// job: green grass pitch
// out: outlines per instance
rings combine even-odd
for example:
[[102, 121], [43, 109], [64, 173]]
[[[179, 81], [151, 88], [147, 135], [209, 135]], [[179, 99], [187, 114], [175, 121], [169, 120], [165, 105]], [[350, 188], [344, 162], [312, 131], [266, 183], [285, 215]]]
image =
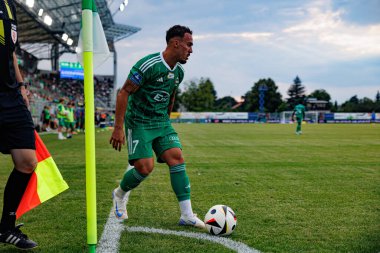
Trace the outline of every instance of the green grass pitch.
[[[181, 140], [188, 173], [191, 181], [193, 210], [202, 218], [210, 207], [216, 204], [229, 205], [236, 213], [238, 221], [237, 228], [229, 238], [263, 252], [380, 252], [380, 125], [368, 124], [358, 125], [350, 124], [303, 124], [303, 136], [295, 135], [295, 125], [246, 124], [174, 124]], [[85, 179], [84, 134], [78, 134], [72, 140], [58, 141], [56, 135], [44, 135], [42, 138], [57, 164], [70, 189], [25, 214], [19, 221], [26, 224], [23, 231], [40, 244], [36, 252], [87, 252], [86, 230]], [[175, 196], [171, 190], [168, 168], [161, 164], [156, 164], [155, 171], [131, 195], [128, 211], [130, 218], [126, 226], [140, 226], [198, 233], [198, 229], [178, 227], [179, 210]], [[98, 238], [100, 238], [112, 205], [111, 192], [117, 185], [127, 165], [126, 145], [121, 153], [114, 151], [108, 143], [112, 131], [100, 131], [96, 135]], [[120, 252], [232, 252], [223, 246], [202, 240], [155, 234], [124, 232], [120, 240]], [[2, 196], [7, 178], [12, 168], [11, 157], [0, 155], [0, 191]], [[0, 245], [0, 252], [12, 252], [12, 247]]]

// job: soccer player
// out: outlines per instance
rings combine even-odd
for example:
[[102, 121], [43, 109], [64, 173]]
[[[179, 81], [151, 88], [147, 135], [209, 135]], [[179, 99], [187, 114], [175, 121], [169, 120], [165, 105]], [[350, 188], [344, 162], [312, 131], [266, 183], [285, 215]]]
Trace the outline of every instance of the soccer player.
[[17, 38], [17, 27], [16, 11], [13, 0], [0, 0], [0, 152], [7, 154], [11, 154], [14, 167], [6, 183], [4, 191], [3, 210], [0, 225], [0, 243], [9, 244], [21, 249], [32, 249], [37, 247], [37, 243], [31, 240], [19, 229], [23, 224], [15, 225], [16, 213], [19, 204], [33, 172], [37, 164], [37, 159], [35, 153], [35, 147], [34, 126], [30, 112], [28, 109], [29, 103], [26, 90], [23, 83], [23, 79], [18, 66], [15, 50], [18, 43]]
[[69, 101], [67, 105], [66, 112], [65, 122], [66, 128], [66, 138], [68, 139], [72, 138], [75, 128], [75, 118], [74, 116], [75, 102], [71, 101]]
[[305, 115], [305, 106], [301, 103], [297, 105], [296, 105], [294, 109], [292, 115], [292, 119], [294, 123], [296, 117], [297, 123], [296, 134], [298, 135], [302, 134], [301, 128], [303, 119], [304, 119]]
[[50, 128], [50, 124], [51, 120], [50, 110], [49, 106], [45, 105], [47, 106], [44, 106], [44, 108], [42, 112], [43, 129], [43, 130], [47, 131], [47, 132], [51, 130]]
[[192, 31], [187, 27], [176, 25], [168, 30], [166, 34], [167, 47], [163, 52], [153, 53], [139, 60], [132, 68], [125, 83], [117, 96], [114, 130], [110, 139], [110, 143], [115, 149], [120, 151], [125, 142], [125, 134], [123, 130], [123, 123], [125, 118], [125, 127], [128, 138], [128, 154], [129, 164], [135, 166], [124, 174], [120, 184], [113, 192], [113, 202], [115, 215], [118, 219], [123, 220], [128, 218], [126, 207], [130, 191], [139, 185], [152, 171], [154, 167], [153, 150], [159, 163], [166, 163], [169, 167], [172, 188], [178, 199], [181, 212], [181, 216], [179, 220], [179, 225], [188, 225], [201, 228], [205, 227], [204, 223], [193, 213], [190, 198], [190, 183], [186, 171], [186, 167], [181, 148], [181, 144], [177, 134], [170, 122], [170, 114], [173, 107], [176, 91], [184, 76], [184, 70], [182, 64], [186, 63], [192, 51], [193, 42]]
[[59, 103], [57, 106], [57, 110], [58, 128], [58, 139], [60, 140], [64, 140], [67, 138], [63, 136], [62, 129], [64, 127], [66, 127], [66, 120], [67, 112], [64, 103], [65, 101], [62, 97], [59, 101]]

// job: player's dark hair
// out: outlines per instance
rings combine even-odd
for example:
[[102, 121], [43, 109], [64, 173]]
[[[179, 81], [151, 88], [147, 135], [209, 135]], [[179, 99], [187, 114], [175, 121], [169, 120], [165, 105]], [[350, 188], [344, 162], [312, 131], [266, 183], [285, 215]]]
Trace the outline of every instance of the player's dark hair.
[[192, 32], [188, 27], [179, 25], [176, 25], [172, 27], [166, 32], [166, 42], [169, 43], [169, 40], [174, 37], [179, 37], [183, 38], [186, 32], [187, 33], [192, 34]]

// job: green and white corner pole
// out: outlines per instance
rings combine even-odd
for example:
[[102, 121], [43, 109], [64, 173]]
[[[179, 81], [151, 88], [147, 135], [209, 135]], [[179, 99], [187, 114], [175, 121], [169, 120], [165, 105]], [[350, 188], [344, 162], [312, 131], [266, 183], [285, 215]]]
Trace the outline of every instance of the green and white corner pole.
[[84, 76], [84, 87], [85, 109], [85, 139], [86, 161], [86, 196], [87, 218], [87, 243], [89, 246], [89, 252], [94, 253], [96, 252], [97, 237], [97, 222], [96, 199], [96, 171], [95, 148], [95, 142], [94, 101], [93, 65], [93, 16], [92, 12], [93, 6], [93, 0], [82, 0], [82, 27]]

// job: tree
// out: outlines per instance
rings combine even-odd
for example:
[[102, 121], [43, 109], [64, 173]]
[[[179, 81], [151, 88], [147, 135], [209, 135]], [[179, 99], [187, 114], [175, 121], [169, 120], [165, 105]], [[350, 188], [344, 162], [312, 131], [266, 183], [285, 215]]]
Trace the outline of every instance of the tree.
[[309, 95], [307, 96], [310, 98], [315, 98], [319, 100], [323, 100], [329, 102], [330, 102], [331, 98], [331, 97], [329, 93], [328, 94], [326, 90], [322, 89], [318, 89], [314, 91]]
[[331, 112], [337, 112], [338, 110], [338, 104], [336, 100], [335, 100], [334, 104], [331, 108]]
[[237, 104], [237, 102], [233, 97], [229, 96], [225, 96], [225, 97], [218, 99], [215, 102], [215, 108], [217, 111], [221, 111], [225, 112], [232, 111], [232, 107]]
[[376, 111], [376, 103], [369, 98], [365, 97], [362, 99], [360, 99], [355, 95], [341, 105], [341, 111], [346, 112], [369, 112]]
[[282, 102], [282, 96], [280, 92], [278, 92], [278, 88], [274, 81], [270, 78], [266, 79], [261, 79], [253, 85], [250, 91], [247, 92], [244, 97], [244, 102], [242, 107], [244, 111], [252, 112], [259, 111], [259, 89], [262, 85], [268, 87], [264, 94], [264, 104], [265, 112], [274, 112], [278, 111], [278, 109]]
[[378, 90], [375, 98], [375, 102], [378, 103], [380, 102], [380, 93]]
[[314, 91], [309, 95], [308, 94], [308, 98], [316, 98], [318, 100], [322, 100], [328, 102], [326, 109], [328, 109], [332, 108], [332, 103], [330, 102], [331, 98], [330, 94], [325, 90], [323, 89], [318, 89]]
[[355, 95], [349, 99], [349, 102], [356, 105], [359, 103], [359, 99], [358, 99], [357, 95]]
[[216, 92], [213, 83], [207, 78], [201, 78], [199, 82], [193, 81], [185, 85], [185, 90], [180, 97], [182, 105], [189, 111], [197, 112], [208, 111], [213, 111], [216, 98]]
[[288, 102], [287, 102], [290, 109], [295, 107], [298, 104], [304, 101], [305, 97], [305, 86], [302, 85], [302, 83], [301, 79], [297, 76], [296, 77], [293, 81], [293, 83], [288, 90], [288, 95], [289, 97]]

